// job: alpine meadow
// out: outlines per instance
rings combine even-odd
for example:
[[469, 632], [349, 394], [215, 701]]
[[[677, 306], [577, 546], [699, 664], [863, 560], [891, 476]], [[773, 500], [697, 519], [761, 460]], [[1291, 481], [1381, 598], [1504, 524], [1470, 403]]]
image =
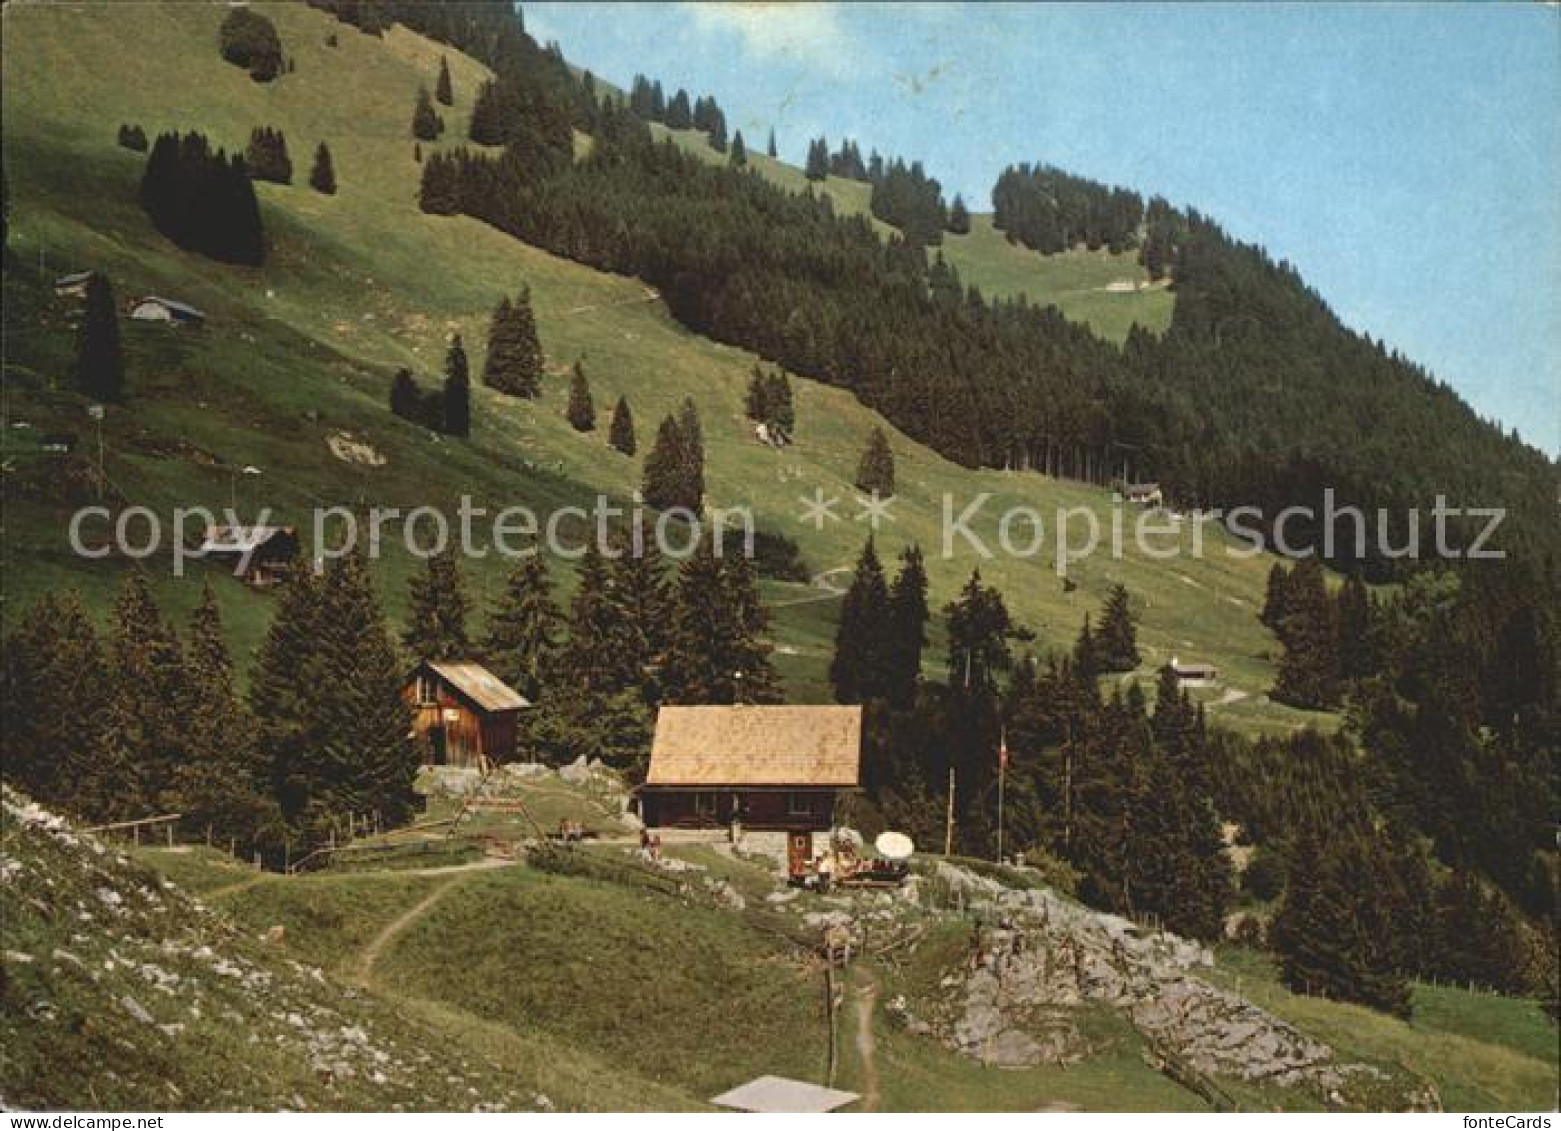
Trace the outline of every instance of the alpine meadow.
[[[926, 130], [974, 130], [996, 174], [937, 167], [884, 118], [885, 137], [766, 108], [816, 41], [907, 21], [882, 47], [908, 72], [918, 20], [979, 44], [986, 12], [976, 5], [582, 5], [601, 33], [551, 35], [559, 6], [464, 0], [7, 1], [3, 9], [4, 336], [0, 396], [0, 713], [5, 787], [0, 827], [0, 1105], [9, 1111], [648, 1111], [1445, 1112], [1557, 1110], [1561, 539], [1556, 452], [1471, 407], [1466, 390], [1337, 312], [1294, 264], [1153, 183], [1116, 185], [1065, 168], [1041, 129], [1016, 135], [925, 103]], [[1054, 22], [1184, 18], [1177, 4], [1128, 15], [1109, 5], [1006, 7], [1039, 45]], [[694, 37], [680, 73], [660, 73], [665, 45], [617, 70], [642, 20]], [[836, 59], [809, 72], [850, 122], [874, 120], [855, 77]], [[703, 89], [710, 43], [752, 72], [752, 106]], [[1200, 18], [1262, 21], [1259, 6], [1229, 5]], [[1348, 209], [1358, 182], [1317, 170]], [[938, 70], [890, 89], [922, 98]], [[1456, 4], [1415, 18], [1479, 20]], [[1028, 96], [994, 64], [1002, 97]]]

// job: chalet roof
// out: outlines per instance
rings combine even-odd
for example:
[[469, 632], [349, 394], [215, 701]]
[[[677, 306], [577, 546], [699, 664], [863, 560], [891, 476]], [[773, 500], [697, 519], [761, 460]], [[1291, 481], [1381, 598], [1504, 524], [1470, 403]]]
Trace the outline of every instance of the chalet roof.
[[481, 664], [474, 662], [425, 661], [423, 666], [429, 668], [459, 692], [485, 711], [505, 711], [522, 709], [531, 706], [527, 700]]
[[205, 539], [199, 548], [199, 553], [247, 553], [259, 548], [278, 535], [294, 535], [294, 528], [258, 525], [250, 526], [214, 525], [207, 528]]
[[68, 287], [83, 283], [89, 280], [95, 272], [89, 270], [67, 274], [59, 277], [52, 284], [57, 288]]
[[1194, 661], [1184, 662], [1173, 656], [1170, 667], [1174, 673], [1180, 676], [1195, 675], [1214, 675], [1218, 669], [1211, 663]]
[[153, 295], [147, 295], [138, 300], [135, 305], [152, 304], [161, 305], [173, 313], [196, 319], [205, 319], [204, 313], [190, 305], [175, 300]]
[[1159, 482], [1149, 481], [1148, 482], [1132, 483], [1126, 484], [1125, 489], [1128, 494], [1147, 494], [1157, 492], [1161, 490]]
[[646, 785], [651, 786], [698, 786], [717, 785], [854, 787], [859, 784], [861, 737], [861, 708], [857, 706], [736, 706], [667, 706], [660, 709]]

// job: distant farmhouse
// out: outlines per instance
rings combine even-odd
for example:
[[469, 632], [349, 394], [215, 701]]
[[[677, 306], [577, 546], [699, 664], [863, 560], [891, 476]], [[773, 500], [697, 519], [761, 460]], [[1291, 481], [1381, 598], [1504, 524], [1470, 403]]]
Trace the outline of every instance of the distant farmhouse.
[[59, 277], [55, 280], [53, 285], [56, 296], [63, 298], [81, 299], [85, 297], [88, 284], [95, 272], [91, 271], [81, 271]]
[[160, 322], [178, 325], [201, 325], [205, 320], [204, 313], [187, 304], [158, 296], [146, 296], [133, 303], [130, 312], [130, 317], [135, 320]]
[[1118, 486], [1117, 497], [1133, 503], [1145, 506], [1159, 506], [1163, 504], [1164, 499], [1161, 487], [1157, 482], [1142, 482], [1140, 483], [1125, 483]]
[[638, 792], [640, 816], [647, 827], [713, 827], [738, 823], [745, 829], [788, 833], [788, 857], [794, 873], [813, 856], [813, 835], [832, 828], [838, 795], [860, 788], [862, 709], [858, 706], [664, 706], [659, 711], [648, 775]]
[[1184, 662], [1173, 656], [1170, 665], [1171, 670], [1179, 685], [1184, 686], [1206, 686], [1216, 681], [1218, 677], [1218, 669], [1208, 663]]
[[208, 527], [205, 538], [197, 551], [201, 557], [230, 566], [235, 576], [255, 587], [267, 587], [286, 580], [297, 567], [300, 545], [295, 527], [213, 525]]
[[408, 675], [402, 692], [414, 710], [413, 732], [425, 748], [426, 759], [430, 764], [482, 768], [513, 760], [516, 752], [519, 713], [531, 703], [482, 665], [474, 662], [423, 661]]

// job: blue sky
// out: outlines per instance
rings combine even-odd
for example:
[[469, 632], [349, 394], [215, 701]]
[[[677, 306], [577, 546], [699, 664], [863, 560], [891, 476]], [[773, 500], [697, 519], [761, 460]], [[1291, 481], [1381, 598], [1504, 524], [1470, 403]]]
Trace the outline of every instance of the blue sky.
[[1382, 338], [1457, 388], [1474, 407], [1554, 454], [1561, 453], [1561, 7], [1529, 4], [1222, 5], [836, 4], [739, 3], [595, 4], [524, 3], [532, 34], [559, 41], [570, 60], [624, 86], [636, 71], [716, 98], [753, 146], [774, 127], [783, 157], [800, 163], [810, 136], [854, 137], [867, 149], [921, 159], [948, 189], [985, 211], [995, 177], [1009, 162], [1040, 161], [1195, 207], [1296, 265], [1347, 323]]

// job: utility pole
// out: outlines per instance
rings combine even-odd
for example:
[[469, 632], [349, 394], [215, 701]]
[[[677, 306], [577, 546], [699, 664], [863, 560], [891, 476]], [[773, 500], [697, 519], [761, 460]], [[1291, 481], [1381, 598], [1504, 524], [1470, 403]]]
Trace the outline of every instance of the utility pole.
[[944, 856], [952, 855], [955, 819], [955, 803], [956, 783], [955, 768], [952, 759], [949, 764], [948, 775], [948, 791]]
[[1006, 730], [1000, 736], [998, 789], [998, 804], [996, 846], [996, 863], [1003, 864], [1004, 830], [1004, 799], [1006, 771], [1010, 754], [1006, 745]]

